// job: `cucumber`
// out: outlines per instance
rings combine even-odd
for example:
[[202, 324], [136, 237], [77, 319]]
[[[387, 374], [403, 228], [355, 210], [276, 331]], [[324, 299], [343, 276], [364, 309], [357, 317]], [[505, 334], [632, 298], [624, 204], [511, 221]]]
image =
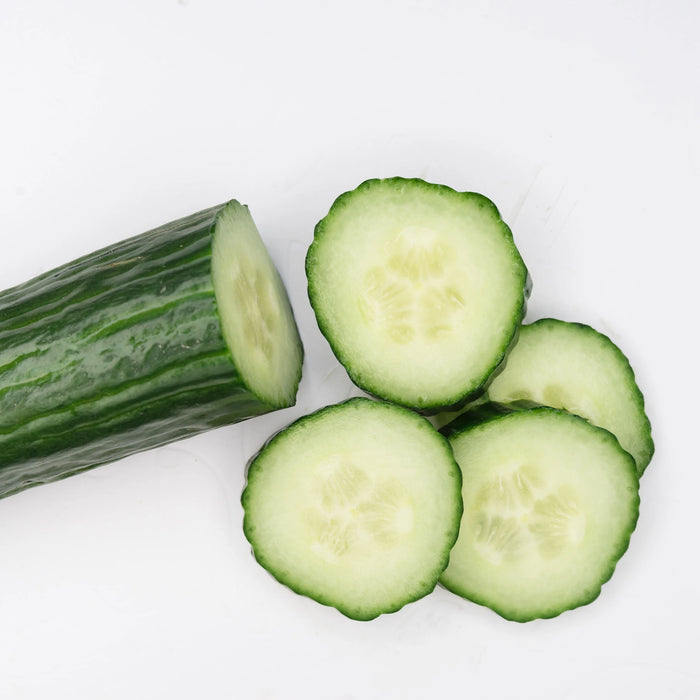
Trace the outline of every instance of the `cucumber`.
[[515, 411], [489, 404], [478, 407], [475, 417], [467, 412], [444, 428], [462, 472], [464, 511], [459, 536], [439, 582], [456, 594], [490, 608], [506, 619], [523, 622], [539, 618], [550, 618], [594, 600], [613, 573], [619, 559], [627, 549], [639, 515], [639, 481], [635, 463], [611, 433], [567, 412], [547, 407]]
[[246, 206], [233, 201], [176, 221], [81, 258], [0, 294], [0, 497], [146, 449], [293, 404], [301, 374], [302, 346], [286, 293]]
[[480, 392], [493, 372], [502, 364], [524, 315], [531, 282], [510, 230], [491, 201], [480, 194], [458, 192], [448, 187], [398, 177], [384, 180], [369, 180], [335, 200], [327, 216], [318, 223], [306, 259], [308, 293], [321, 331], [354, 383], [372, 395], [428, 413], [461, 403]]
[[517, 345], [513, 348], [503, 371], [493, 380], [488, 389], [488, 399], [503, 403], [528, 401], [563, 409], [572, 412], [613, 433], [622, 445], [635, 459], [639, 475], [643, 473], [650, 461], [654, 451], [650, 422], [645, 412], [643, 396], [635, 380], [635, 376], [628, 360], [619, 348], [607, 337], [587, 325], [546, 318], [522, 327]]
[[278, 580], [296, 592], [333, 607], [354, 620], [368, 620], [393, 611], [432, 592], [448, 560], [450, 550], [456, 540], [461, 513], [461, 475], [446, 439], [424, 418], [405, 408], [360, 396], [303, 417], [272, 438], [250, 462], [242, 503], [244, 508], [244, 531], [258, 562]]

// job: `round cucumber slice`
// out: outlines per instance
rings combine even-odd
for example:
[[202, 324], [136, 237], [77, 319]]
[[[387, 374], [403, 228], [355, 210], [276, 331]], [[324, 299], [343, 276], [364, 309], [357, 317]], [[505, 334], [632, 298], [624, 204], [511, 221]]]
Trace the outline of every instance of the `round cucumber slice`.
[[366, 181], [355, 190], [341, 195], [318, 225], [306, 259], [309, 297], [321, 330], [353, 381], [371, 394], [418, 410], [433, 411], [460, 403], [479, 391], [504, 359], [524, 314], [529, 288], [529, 276], [509, 230], [490, 199], [475, 193], [461, 193], [447, 187], [399, 177], [390, 179]]
[[462, 471], [464, 511], [459, 536], [440, 581], [446, 588], [468, 599], [491, 608], [506, 619], [524, 622], [537, 618], [550, 618], [593, 601], [614, 572], [615, 566], [627, 548], [639, 514], [638, 477], [634, 461], [609, 431], [593, 426], [580, 417], [547, 407], [511, 412], [495, 410], [488, 416], [487, 407], [480, 407], [478, 424], [470, 424], [468, 413], [445, 428]]
[[395, 610], [432, 592], [456, 539], [461, 513], [461, 475], [446, 439], [435, 430], [426, 419], [404, 408], [364, 398], [354, 398], [304, 417], [273, 437], [251, 462], [242, 501], [245, 510], [244, 531], [258, 562], [288, 587], [319, 602], [334, 607], [350, 618], [364, 621]]
[[624, 449], [634, 456], [639, 474], [643, 473], [650, 461], [654, 451], [650, 422], [645, 413], [643, 396], [636, 382], [634, 373], [626, 356], [609, 338], [587, 325], [547, 318], [522, 326], [516, 346], [512, 348], [503, 371], [493, 380], [488, 389], [489, 400], [504, 403], [527, 401], [562, 409], [587, 419], [595, 425], [605, 428], [615, 435]]

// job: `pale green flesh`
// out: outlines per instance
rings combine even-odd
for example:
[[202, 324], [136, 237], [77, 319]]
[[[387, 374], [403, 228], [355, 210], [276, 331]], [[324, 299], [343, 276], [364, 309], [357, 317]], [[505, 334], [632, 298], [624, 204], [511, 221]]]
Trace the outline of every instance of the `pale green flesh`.
[[435, 585], [456, 536], [461, 507], [459, 472], [447, 444], [425, 420], [399, 408], [357, 398], [300, 421], [274, 439], [252, 463], [243, 500], [246, 514], [245, 529], [259, 562], [289, 587], [358, 619], [368, 619], [393, 610], [429, 592]]
[[644, 411], [644, 401], [628, 361], [610, 339], [587, 326], [550, 319], [546, 319], [522, 327], [517, 343], [510, 353], [504, 369], [492, 382], [488, 390], [489, 400], [504, 403], [524, 400], [563, 409], [581, 416], [598, 426], [605, 428], [614, 434], [622, 445], [635, 459], [640, 475], [649, 463], [653, 450], [649, 421]]
[[301, 361], [301, 345], [287, 294], [247, 208], [236, 202], [231, 202], [218, 218], [214, 234], [212, 257], [212, 273], [216, 298], [219, 309], [224, 337], [234, 358], [234, 362], [247, 386], [263, 401], [274, 406], [287, 406], [293, 403]]
[[608, 432], [594, 427], [582, 419], [549, 408], [514, 413], [456, 434], [450, 440], [463, 473], [464, 512], [459, 537], [440, 582], [456, 593], [490, 607], [506, 618], [523, 621], [539, 617], [550, 617], [593, 600], [612, 573], [618, 559], [626, 549], [638, 515], [638, 479], [633, 461]]
[[316, 465], [314, 472], [315, 485], [310, 491], [316, 496], [305, 512], [308, 539], [312, 552], [327, 562], [337, 562], [344, 556], [351, 557], [368, 548], [376, 547], [380, 549], [398, 543], [402, 537], [409, 536], [413, 530], [414, 510], [410, 495], [397, 476], [390, 473], [383, 477], [376, 477], [365, 465], [371, 462], [372, 455], [352, 453], [344, 455], [334, 455]]
[[418, 348], [426, 349], [436, 341], [450, 339], [461, 332], [468, 319], [467, 300], [472, 297], [467, 279], [453, 262], [456, 254], [452, 247], [440, 242], [438, 234], [432, 229], [409, 226], [401, 230], [386, 242], [376, 262], [362, 275], [359, 303], [363, 319], [376, 335], [385, 335], [385, 340], [400, 345], [412, 344]]
[[367, 390], [392, 401], [418, 408], [451, 405], [481, 386], [504, 356], [523, 312], [526, 272], [509, 233], [492, 204], [479, 195], [464, 194], [414, 181], [404, 185], [406, 196], [396, 183], [384, 181], [348, 194], [342, 206], [333, 206], [307, 256], [310, 296], [322, 330], [354, 381]]

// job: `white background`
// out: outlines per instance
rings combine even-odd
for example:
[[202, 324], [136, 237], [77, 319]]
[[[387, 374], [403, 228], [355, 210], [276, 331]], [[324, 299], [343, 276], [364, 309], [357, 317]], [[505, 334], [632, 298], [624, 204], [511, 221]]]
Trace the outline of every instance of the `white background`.
[[[441, 0], [246, 2], [184, 0], [77, 2], [1, 0], [0, 22], [0, 287], [7, 288], [79, 255], [233, 197], [248, 204], [288, 288], [306, 348], [304, 376], [295, 408], [216, 431], [0, 501], [0, 699], [298, 698], [339, 700], [450, 697], [578, 700], [625, 697], [690, 699], [700, 697], [699, 531], [700, 468], [697, 445], [697, 200], [700, 189], [700, 6], [693, 0], [473, 1]], [[317, 407], [354, 393], [318, 331], [306, 297], [303, 260], [315, 226], [337, 195], [370, 177], [417, 176], [490, 196], [510, 225], [535, 282], [527, 319], [550, 316], [590, 323], [616, 340], [632, 361], [653, 423], [657, 454], [642, 480], [642, 514], [630, 548], [597, 602], [549, 621], [515, 624], [443, 590], [372, 623], [353, 622], [282, 587], [254, 562], [241, 530], [245, 462], [274, 430]]]

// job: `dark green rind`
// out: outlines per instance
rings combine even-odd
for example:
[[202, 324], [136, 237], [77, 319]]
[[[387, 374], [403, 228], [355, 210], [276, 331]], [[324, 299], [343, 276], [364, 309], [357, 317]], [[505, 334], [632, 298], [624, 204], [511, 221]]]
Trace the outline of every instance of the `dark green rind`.
[[280, 408], [260, 401], [240, 377], [223, 337], [211, 277], [212, 231], [225, 204], [189, 216], [83, 257], [0, 293], [0, 498], [37, 484], [47, 483], [116, 459]]
[[457, 416], [451, 421], [439, 429], [442, 434], [449, 439], [471, 428], [474, 428], [487, 422], [513, 413], [517, 409], [512, 406], [493, 402], [485, 402], [479, 404]]
[[254, 530], [249, 513], [248, 502], [251, 488], [255, 488], [255, 481], [260, 468], [260, 459], [268, 449], [274, 448], [276, 444], [286, 433], [307, 422], [312, 422], [319, 416], [331, 411], [343, 411], [358, 407], [370, 406], [388, 410], [399, 411], [414, 418], [418, 429], [429, 430], [442, 438], [426, 419], [397, 405], [362, 397], [354, 397], [338, 404], [327, 406], [298, 419], [268, 439], [258, 452], [248, 461], [247, 483], [240, 499], [244, 510], [243, 531], [252, 549], [252, 553], [258, 563], [275, 579], [297, 594], [311, 599], [323, 605], [337, 609], [344, 616], [357, 621], [370, 621], [384, 614], [391, 614], [431, 593], [437, 587], [440, 574], [448, 565], [450, 552], [456, 541], [463, 511], [461, 495], [462, 481], [461, 471], [454, 458], [448, 441], [443, 437], [445, 451], [454, 467], [452, 475], [455, 480], [455, 488], [457, 494], [453, 532], [448, 533], [442, 558], [435, 569], [427, 573], [414, 593], [397, 601], [395, 605], [380, 609], [364, 610], [344, 605], [342, 601], [335, 600], [314, 589], [307, 587], [288, 572], [279, 570], [264, 557], [256, 547]]
[[[551, 318], [543, 318], [521, 327], [525, 329], [531, 328], [535, 329], [556, 326], [565, 326], [577, 329], [581, 332], [590, 336], [599, 342], [603, 342], [608, 350], [615, 354], [621, 369], [627, 377], [627, 384], [634, 400], [638, 413], [635, 417], [640, 423], [640, 431], [639, 435], [644, 444], [644, 452], [640, 455], [636, 455], [637, 469], [640, 476], [644, 473], [654, 454], [655, 450], [650, 421], [645, 411], [645, 402], [644, 397], [637, 383], [635, 373], [627, 357], [617, 345], [607, 336], [589, 325], [578, 322], [572, 322]], [[529, 408], [538, 405], [534, 402], [527, 400], [511, 402], [514, 408]]]
[[[419, 178], [404, 178], [399, 176], [385, 179], [368, 179], [355, 188], [338, 196], [331, 206], [329, 212], [315, 227], [313, 240], [307, 252], [305, 264], [308, 283], [307, 292], [320, 330], [328, 342], [333, 353], [348, 374], [352, 382], [372, 396], [414, 409], [425, 415], [433, 415], [445, 411], [456, 411], [483, 395], [490, 381], [503, 367], [508, 354], [517, 341], [517, 334], [527, 310], [527, 302], [532, 289], [532, 278], [514, 242], [512, 231], [503, 220], [495, 204], [485, 196], [474, 192], [459, 192], [445, 185], [429, 183]], [[353, 371], [353, 359], [344, 353], [342, 339], [337, 341], [329, 330], [329, 325], [320, 313], [318, 299], [319, 291], [312, 282], [313, 270], [317, 263], [317, 250], [326, 232], [334, 213], [346, 206], [349, 201], [357, 195], [380, 184], [401, 189], [407, 186], [417, 186], [452, 197], [457, 196], [473, 201], [478, 207], [488, 209], [500, 226], [503, 236], [511, 243], [514, 260], [521, 270], [523, 292], [521, 305], [515, 310], [512, 321], [512, 333], [504, 344], [503, 350], [480, 379], [476, 385], [465, 388], [456, 387], [455, 395], [446, 399], [412, 406], [401, 396], [388, 391], [381, 391], [371, 379], [365, 379]]]
[[[540, 619], [552, 619], [564, 613], [590, 604], [600, 596], [603, 586], [612, 578], [618, 562], [627, 550], [638, 521], [640, 504], [639, 491], [637, 487], [636, 497], [633, 502], [629, 529], [621, 537], [607, 567], [601, 573], [598, 585], [583, 593], [580, 597], [564, 608], [547, 608], [525, 615], [511, 607], [498, 605], [486, 595], [478, 595], [440, 577], [439, 584], [447, 590], [469, 601], [490, 609], [501, 617], [509, 621], [524, 623]], [[584, 422], [598, 432], [602, 438], [614, 446], [626, 458], [630, 475], [639, 487], [639, 477], [634, 459], [622, 448], [614, 435], [605, 429], [592, 425], [580, 417], [562, 410], [548, 407], [518, 408], [510, 404], [487, 403], [478, 407], [478, 413], [472, 417], [464, 413], [439, 431], [448, 436], [451, 441], [463, 432], [477, 429], [486, 422], [505, 419], [511, 414], [524, 412], [561, 414], [571, 420]]]

